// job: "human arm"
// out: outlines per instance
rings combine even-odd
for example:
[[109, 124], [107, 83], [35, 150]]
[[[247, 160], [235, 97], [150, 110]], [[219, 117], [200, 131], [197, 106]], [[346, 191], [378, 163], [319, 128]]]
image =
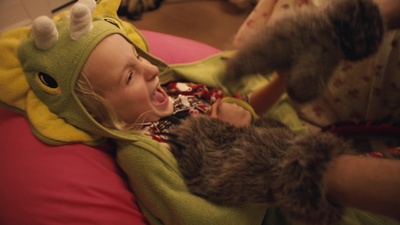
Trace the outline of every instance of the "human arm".
[[250, 96], [250, 101], [249, 99], [250, 104], [258, 115], [262, 115], [264, 113], [274, 105], [279, 99], [285, 91], [286, 89], [286, 84], [285, 80], [286, 72], [280, 71], [277, 75], [272, 78], [271, 81], [266, 84], [252, 93]]
[[400, 219], [400, 161], [391, 159], [381, 159], [362, 156], [344, 155], [337, 158], [329, 165], [325, 175], [325, 183], [328, 197], [333, 201], [340, 204], [384, 215], [398, 219]]
[[[257, 115], [261, 116], [271, 108], [279, 99], [286, 90], [286, 83], [285, 81], [286, 71], [280, 71], [272, 76], [271, 80], [253, 92], [249, 96], [249, 101], [250, 105], [254, 110]], [[212, 117], [218, 118], [237, 126], [249, 125], [252, 120], [252, 116], [250, 112], [234, 103], [230, 103], [226, 102], [221, 103], [218, 101], [212, 105]]]

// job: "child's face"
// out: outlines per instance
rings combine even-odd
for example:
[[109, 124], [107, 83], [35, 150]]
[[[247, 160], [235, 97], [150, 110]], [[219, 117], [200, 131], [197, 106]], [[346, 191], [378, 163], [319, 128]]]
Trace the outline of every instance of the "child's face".
[[158, 68], [137, 54], [136, 49], [120, 35], [115, 34], [106, 38], [97, 45], [89, 57], [82, 71], [87, 77], [95, 92], [107, 100], [114, 109], [119, 117], [126, 122], [131, 123], [139, 123], [156, 121], [165, 116], [171, 115], [173, 110], [172, 100], [167, 95], [160, 87], [158, 75]]

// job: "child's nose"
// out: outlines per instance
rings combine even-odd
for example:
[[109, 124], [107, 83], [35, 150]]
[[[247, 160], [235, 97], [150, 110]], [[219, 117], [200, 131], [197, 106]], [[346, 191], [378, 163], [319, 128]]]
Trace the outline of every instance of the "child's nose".
[[147, 64], [149, 65], [146, 65], [145, 71], [144, 75], [145, 73], [145, 79], [150, 80], [154, 79], [158, 74], [159, 70], [157, 66], [151, 64]]

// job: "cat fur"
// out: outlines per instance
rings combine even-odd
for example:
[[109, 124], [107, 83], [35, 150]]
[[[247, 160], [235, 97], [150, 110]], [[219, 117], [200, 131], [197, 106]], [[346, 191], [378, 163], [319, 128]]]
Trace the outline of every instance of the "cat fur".
[[265, 203], [278, 208], [290, 218], [309, 224], [334, 224], [340, 220], [343, 212], [343, 207], [332, 202], [327, 199], [323, 179], [324, 173], [328, 164], [337, 156], [344, 153], [354, 153], [353, 148], [346, 142], [330, 133], [324, 133], [309, 135], [297, 135], [281, 122], [270, 119], [260, 119], [250, 126], [236, 127], [223, 121], [203, 115], [199, 115], [183, 120], [181, 124], [173, 128], [169, 134], [172, 150], [188, 188], [192, 193], [222, 204], [232, 204]]

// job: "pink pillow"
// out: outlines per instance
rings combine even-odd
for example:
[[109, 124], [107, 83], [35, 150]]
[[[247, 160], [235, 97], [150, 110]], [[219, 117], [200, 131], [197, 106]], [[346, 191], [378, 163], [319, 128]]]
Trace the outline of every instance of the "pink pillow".
[[218, 49], [203, 43], [188, 39], [167, 34], [154, 32], [155, 31], [141, 30], [141, 32], [144, 36], [148, 43], [149, 47], [150, 53], [159, 58], [170, 64], [191, 62], [203, 59], [213, 54], [219, 53], [221, 50]]
[[[115, 225], [133, 224], [137, 225], [145, 224], [145, 220], [135, 202], [135, 197], [129, 190], [125, 181], [121, 176], [121, 172], [113, 159], [113, 147], [105, 145], [94, 148], [79, 144], [60, 146], [49, 146], [36, 139], [31, 132], [28, 121], [22, 116], [0, 107], [0, 224], [14, 225], [25, 224], [33, 225], [82, 224], [96, 224]], [[143, 31], [144, 36], [148, 39], [150, 50], [153, 54], [169, 63], [180, 63], [194, 61], [218, 52], [219, 50], [201, 43], [186, 39], [149, 31]]]
[[0, 168], [0, 224], [42, 224], [64, 224], [68, 223], [77, 224], [145, 224], [144, 219], [135, 203], [135, 196], [129, 191], [111, 154], [112, 150], [111, 146], [101, 146], [100, 150], [80, 144], [59, 146], [48, 146], [41, 142], [32, 135], [27, 120], [18, 114], [0, 108], [0, 141], [1, 145]]

